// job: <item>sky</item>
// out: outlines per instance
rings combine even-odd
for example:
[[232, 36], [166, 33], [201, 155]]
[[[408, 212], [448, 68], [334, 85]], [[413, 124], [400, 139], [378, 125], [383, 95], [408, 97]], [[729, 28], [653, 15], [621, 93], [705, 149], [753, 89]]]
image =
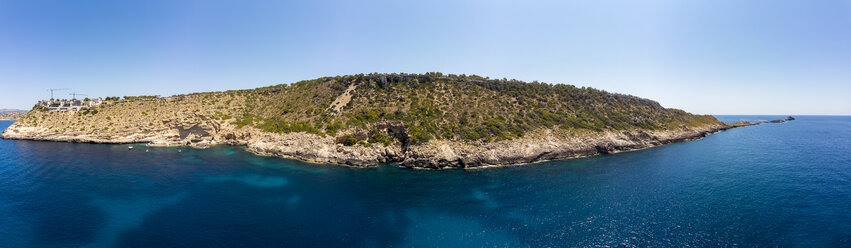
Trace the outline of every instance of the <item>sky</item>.
[[69, 98], [72, 91], [90, 96], [161, 95], [254, 88], [327, 76], [380, 72], [476, 74], [482, 76], [585, 86], [652, 99], [667, 107], [700, 114], [851, 115], [851, 0], [822, 1], [730, 0], [695, 1], [282, 1], [178, 1], [168, 0], [78, 1], [0, 0], [0, 108], [30, 109], [38, 100], [51, 97], [48, 88], [72, 88], [55, 94], [57, 98]]

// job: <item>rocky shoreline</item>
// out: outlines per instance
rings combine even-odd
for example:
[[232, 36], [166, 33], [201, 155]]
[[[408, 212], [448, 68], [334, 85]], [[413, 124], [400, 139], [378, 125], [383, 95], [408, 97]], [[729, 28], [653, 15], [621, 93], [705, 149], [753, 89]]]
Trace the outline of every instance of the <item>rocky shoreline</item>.
[[238, 128], [227, 124], [211, 122], [204, 123], [177, 123], [159, 128], [126, 133], [89, 134], [68, 132], [60, 133], [37, 127], [27, 126], [17, 122], [5, 130], [0, 136], [5, 139], [114, 144], [146, 143], [152, 146], [165, 146], [184, 145], [201, 148], [222, 144], [244, 146], [247, 151], [261, 155], [284, 157], [319, 163], [329, 163], [360, 167], [371, 167], [383, 163], [397, 163], [403, 167], [429, 169], [458, 168], [472, 168], [524, 164], [553, 160], [622, 152], [699, 139], [713, 133], [733, 128], [760, 124], [747, 122], [708, 125], [694, 128], [683, 127], [677, 130], [649, 131], [642, 130], [594, 132], [579, 134], [564, 134], [561, 130], [541, 129], [521, 138], [496, 142], [462, 142], [435, 140], [422, 144], [407, 144], [400, 146], [387, 146], [379, 143], [368, 146], [346, 146], [335, 142], [334, 137], [303, 133], [269, 133], [248, 127]]

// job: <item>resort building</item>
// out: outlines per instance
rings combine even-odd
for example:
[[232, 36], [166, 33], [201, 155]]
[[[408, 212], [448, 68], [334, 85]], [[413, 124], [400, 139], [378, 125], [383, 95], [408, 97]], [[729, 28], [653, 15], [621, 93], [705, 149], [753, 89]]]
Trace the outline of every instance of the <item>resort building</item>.
[[86, 98], [89, 100], [80, 100], [76, 99], [68, 100], [57, 100], [59, 99], [42, 100], [38, 102], [39, 106], [46, 108], [51, 111], [77, 111], [90, 109], [99, 105], [104, 101], [100, 98], [90, 99]]

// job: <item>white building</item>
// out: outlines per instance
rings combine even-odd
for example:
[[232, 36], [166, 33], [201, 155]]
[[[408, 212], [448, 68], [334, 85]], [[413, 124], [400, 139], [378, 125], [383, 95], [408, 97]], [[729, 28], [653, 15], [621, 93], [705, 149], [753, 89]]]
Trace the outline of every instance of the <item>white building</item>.
[[99, 105], [104, 101], [100, 98], [95, 98], [87, 101], [83, 100], [57, 100], [53, 99], [49, 100], [43, 100], [39, 101], [38, 105], [42, 107], [46, 108], [51, 111], [78, 111], [88, 109], [90, 109]]

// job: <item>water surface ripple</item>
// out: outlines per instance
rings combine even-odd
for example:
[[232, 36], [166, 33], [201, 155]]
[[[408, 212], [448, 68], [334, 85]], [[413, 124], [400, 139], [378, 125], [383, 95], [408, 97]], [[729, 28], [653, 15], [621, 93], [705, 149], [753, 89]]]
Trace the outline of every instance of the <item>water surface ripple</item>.
[[[709, 136], [702, 140], [619, 154], [510, 167], [469, 170], [422, 171], [386, 166], [370, 169], [358, 169], [252, 155], [238, 147], [218, 146], [207, 150], [160, 148], [126, 150], [126, 145], [106, 145], [0, 140], [0, 247], [270, 247], [274, 246], [367, 247], [469, 247], [624, 246], [629, 247], [666, 246], [774, 246], [851, 247], [851, 117], [803, 116], [792, 122], [739, 128]], [[724, 121], [777, 119], [777, 116], [718, 116]], [[11, 122], [0, 122], [0, 129], [5, 129]]]

